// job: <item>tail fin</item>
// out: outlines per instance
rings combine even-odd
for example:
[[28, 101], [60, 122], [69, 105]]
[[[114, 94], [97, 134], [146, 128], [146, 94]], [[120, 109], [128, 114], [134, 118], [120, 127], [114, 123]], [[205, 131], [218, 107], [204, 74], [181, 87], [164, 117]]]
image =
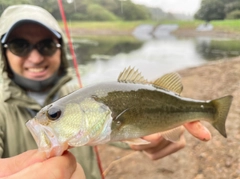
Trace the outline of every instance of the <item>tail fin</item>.
[[225, 126], [225, 122], [231, 105], [232, 99], [233, 97], [230, 95], [211, 101], [211, 102], [215, 107], [216, 108], [216, 112], [214, 116], [214, 122], [212, 124], [219, 132], [219, 133], [225, 137], [227, 137]]

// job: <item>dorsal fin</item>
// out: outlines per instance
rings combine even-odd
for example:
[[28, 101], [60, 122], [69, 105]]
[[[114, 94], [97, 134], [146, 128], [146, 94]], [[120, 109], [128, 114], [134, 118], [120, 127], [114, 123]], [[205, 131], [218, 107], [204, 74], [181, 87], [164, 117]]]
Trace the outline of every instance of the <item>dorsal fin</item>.
[[126, 68], [122, 71], [124, 72], [121, 72], [118, 78], [118, 82], [127, 83], [136, 83], [145, 84], [149, 84], [147, 80], [142, 76], [140, 72], [138, 72], [138, 70], [133, 69], [135, 68], [128, 67], [126, 70]]
[[170, 74], [165, 74], [165, 75], [159, 78], [153, 82], [153, 86], [157, 88], [160, 88], [168, 90], [174, 92], [179, 95], [182, 91], [183, 90], [183, 86], [181, 82], [181, 78], [180, 78], [179, 74], [175, 73], [168, 73]]

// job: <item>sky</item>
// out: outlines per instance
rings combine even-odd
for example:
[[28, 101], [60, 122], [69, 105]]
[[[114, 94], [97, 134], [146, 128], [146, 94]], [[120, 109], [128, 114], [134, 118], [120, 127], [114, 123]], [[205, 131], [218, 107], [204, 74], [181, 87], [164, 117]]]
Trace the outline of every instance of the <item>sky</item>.
[[200, 6], [201, 0], [132, 0], [132, 2], [139, 4], [148, 5], [146, 6], [154, 7], [158, 7], [162, 9], [163, 11], [167, 12], [178, 13], [182, 13], [188, 15], [193, 15], [198, 10]]

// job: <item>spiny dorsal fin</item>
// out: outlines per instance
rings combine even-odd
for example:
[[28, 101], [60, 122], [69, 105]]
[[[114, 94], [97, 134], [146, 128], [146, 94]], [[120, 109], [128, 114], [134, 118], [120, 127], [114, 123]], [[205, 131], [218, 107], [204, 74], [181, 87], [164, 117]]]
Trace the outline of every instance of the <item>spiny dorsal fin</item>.
[[148, 81], [142, 76], [140, 72], [138, 72], [138, 70], [133, 69], [135, 68], [128, 67], [126, 70], [126, 68], [122, 71], [124, 72], [121, 72], [118, 78], [118, 82], [129, 83], [135, 83], [148, 84]]
[[183, 86], [181, 82], [181, 78], [180, 78], [179, 74], [175, 73], [168, 73], [170, 74], [165, 74], [165, 75], [159, 78], [153, 82], [153, 86], [157, 88], [161, 88], [174, 92], [179, 95], [182, 91], [183, 90]]

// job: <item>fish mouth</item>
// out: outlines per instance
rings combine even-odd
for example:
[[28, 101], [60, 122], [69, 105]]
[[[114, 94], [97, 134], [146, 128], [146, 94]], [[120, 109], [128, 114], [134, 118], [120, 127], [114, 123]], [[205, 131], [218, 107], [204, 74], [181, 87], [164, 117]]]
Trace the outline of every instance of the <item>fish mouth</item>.
[[26, 123], [26, 125], [32, 135], [34, 139], [37, 144], [39, 151], [45, 152], [47, 157], [49, 158], [55, 156], [60, 156], [66, 150], [63, 144], [62, 146], [61, 144], [57, 138], [57, 137], [54, 132], [50, 127], [44, 126], [38, 123], [37, 123], [35, 118], [33, 118]]

